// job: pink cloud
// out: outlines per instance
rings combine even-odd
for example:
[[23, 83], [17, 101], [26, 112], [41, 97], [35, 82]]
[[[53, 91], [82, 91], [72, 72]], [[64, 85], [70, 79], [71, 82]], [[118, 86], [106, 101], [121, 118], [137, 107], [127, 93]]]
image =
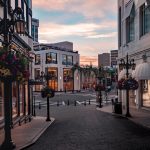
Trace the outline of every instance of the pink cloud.
[[55, 10], [69, 12], [74, 12], [79, 13], [83, 15], [87, 18], [93, 18], [97, 17], [100, 18], [105, 17], [107, 13], [111, 13], [109, 14], [115, 13], [116, 15], [117, 11], [117, 0], [41, 0], [33, 0], [33, 6], [34, 8], [47, 9], [49, 11]]

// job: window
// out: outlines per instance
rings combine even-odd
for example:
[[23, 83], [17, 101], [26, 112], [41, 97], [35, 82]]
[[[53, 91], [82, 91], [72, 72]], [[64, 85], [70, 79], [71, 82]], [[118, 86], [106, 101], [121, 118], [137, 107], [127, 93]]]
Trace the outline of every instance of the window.
[[46, 64], [53, 63], [53, 64], [57, 64], [57, 53], [49, 52], [51, 53], [46, 53]]
[[41, 62], [40, 58], [40, 54], [36, 54], [35, 57], [35, 65], [39, 65]]
[[147, 7], [146, 9], [145, 4], [141, 6], [140, 11], [140, 15], [141, 29], [141, 36], [147, 34], [145, 33], [149, 33], [150, 31], [150, 8]]
[[134, 27], [134, 18], [130, 16], [126, 19], [126, 37], [127, 43], [128, 43], [134, 40], [135, 36]]
[[65, 65], [67, 64], [67, 55], [64, 55], [63, 53], [62, 58], [62, 64]]
[[118, 20], [119, 18], [119, 25], [118, 23], [119, 28], [118, 26], [119, 30], [118, 28], [119, 34], [119, 46], [121, 46], [121, 39], [122, 41], [121, 32], [121, 6], [119, 9], [119, 15]]
[[63, 54], [62, 57], [62, 64], [65, 65], [73, 65], [73, 56], [69, 55], [67, 55]]
[[73, 65], [73, 56], [67, 56], [67, 64], [69, 65]]

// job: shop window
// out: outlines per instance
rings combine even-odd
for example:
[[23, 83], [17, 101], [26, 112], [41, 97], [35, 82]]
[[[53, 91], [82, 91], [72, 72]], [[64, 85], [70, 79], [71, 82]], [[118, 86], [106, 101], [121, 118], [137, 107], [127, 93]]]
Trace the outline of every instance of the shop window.
[[64, 78], [63, 83], [64, 91], [69, 91], [73, 90], [73, 74], [71, 69], [66, 69], [66, 67], [63, 71], [63, 80]]
[[4, 107], [4, 85], [0, 80], [0, 120], [2, 120], [4, 116], [4, 109], [3, 111]]
[[150, 80], [143, 80], [141, 81], [141, 85], [142, 91], [141, 89], [142, 93], [142, 102], [143, 106], [148, 107], [150, 107]]
[[17, 84], [18, 83], [14, 82], [12, 84], [12, 115], [13, 117], [17, 115], [18, 113], [18, 104], [17, 91]]
[[58, 68], [54, 67], [50, 67], [49, 69], [48, 67], [48, 72], [51, 76], [51, 78], [48, 83], [50, 88], [54, 89], [56, 92], [58, 89]]

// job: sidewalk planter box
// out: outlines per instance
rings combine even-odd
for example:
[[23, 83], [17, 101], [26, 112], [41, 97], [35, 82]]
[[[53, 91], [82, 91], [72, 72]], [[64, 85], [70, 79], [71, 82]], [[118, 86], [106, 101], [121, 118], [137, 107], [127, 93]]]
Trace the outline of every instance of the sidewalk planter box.
[[120, 102], [115, 102], [114, 105], [114, 113], [118, 114], [122, 114], [122, 103]]

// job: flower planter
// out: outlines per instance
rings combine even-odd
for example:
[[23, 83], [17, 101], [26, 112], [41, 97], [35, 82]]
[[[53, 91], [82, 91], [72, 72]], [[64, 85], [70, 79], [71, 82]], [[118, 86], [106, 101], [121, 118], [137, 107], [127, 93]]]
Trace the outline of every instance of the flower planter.
[[55, 94], [54, 90], [48, 87], [44, 87], [41, 91], [41, 97], [43, 98], [47, 97], [51, 98], [55, 96]]

